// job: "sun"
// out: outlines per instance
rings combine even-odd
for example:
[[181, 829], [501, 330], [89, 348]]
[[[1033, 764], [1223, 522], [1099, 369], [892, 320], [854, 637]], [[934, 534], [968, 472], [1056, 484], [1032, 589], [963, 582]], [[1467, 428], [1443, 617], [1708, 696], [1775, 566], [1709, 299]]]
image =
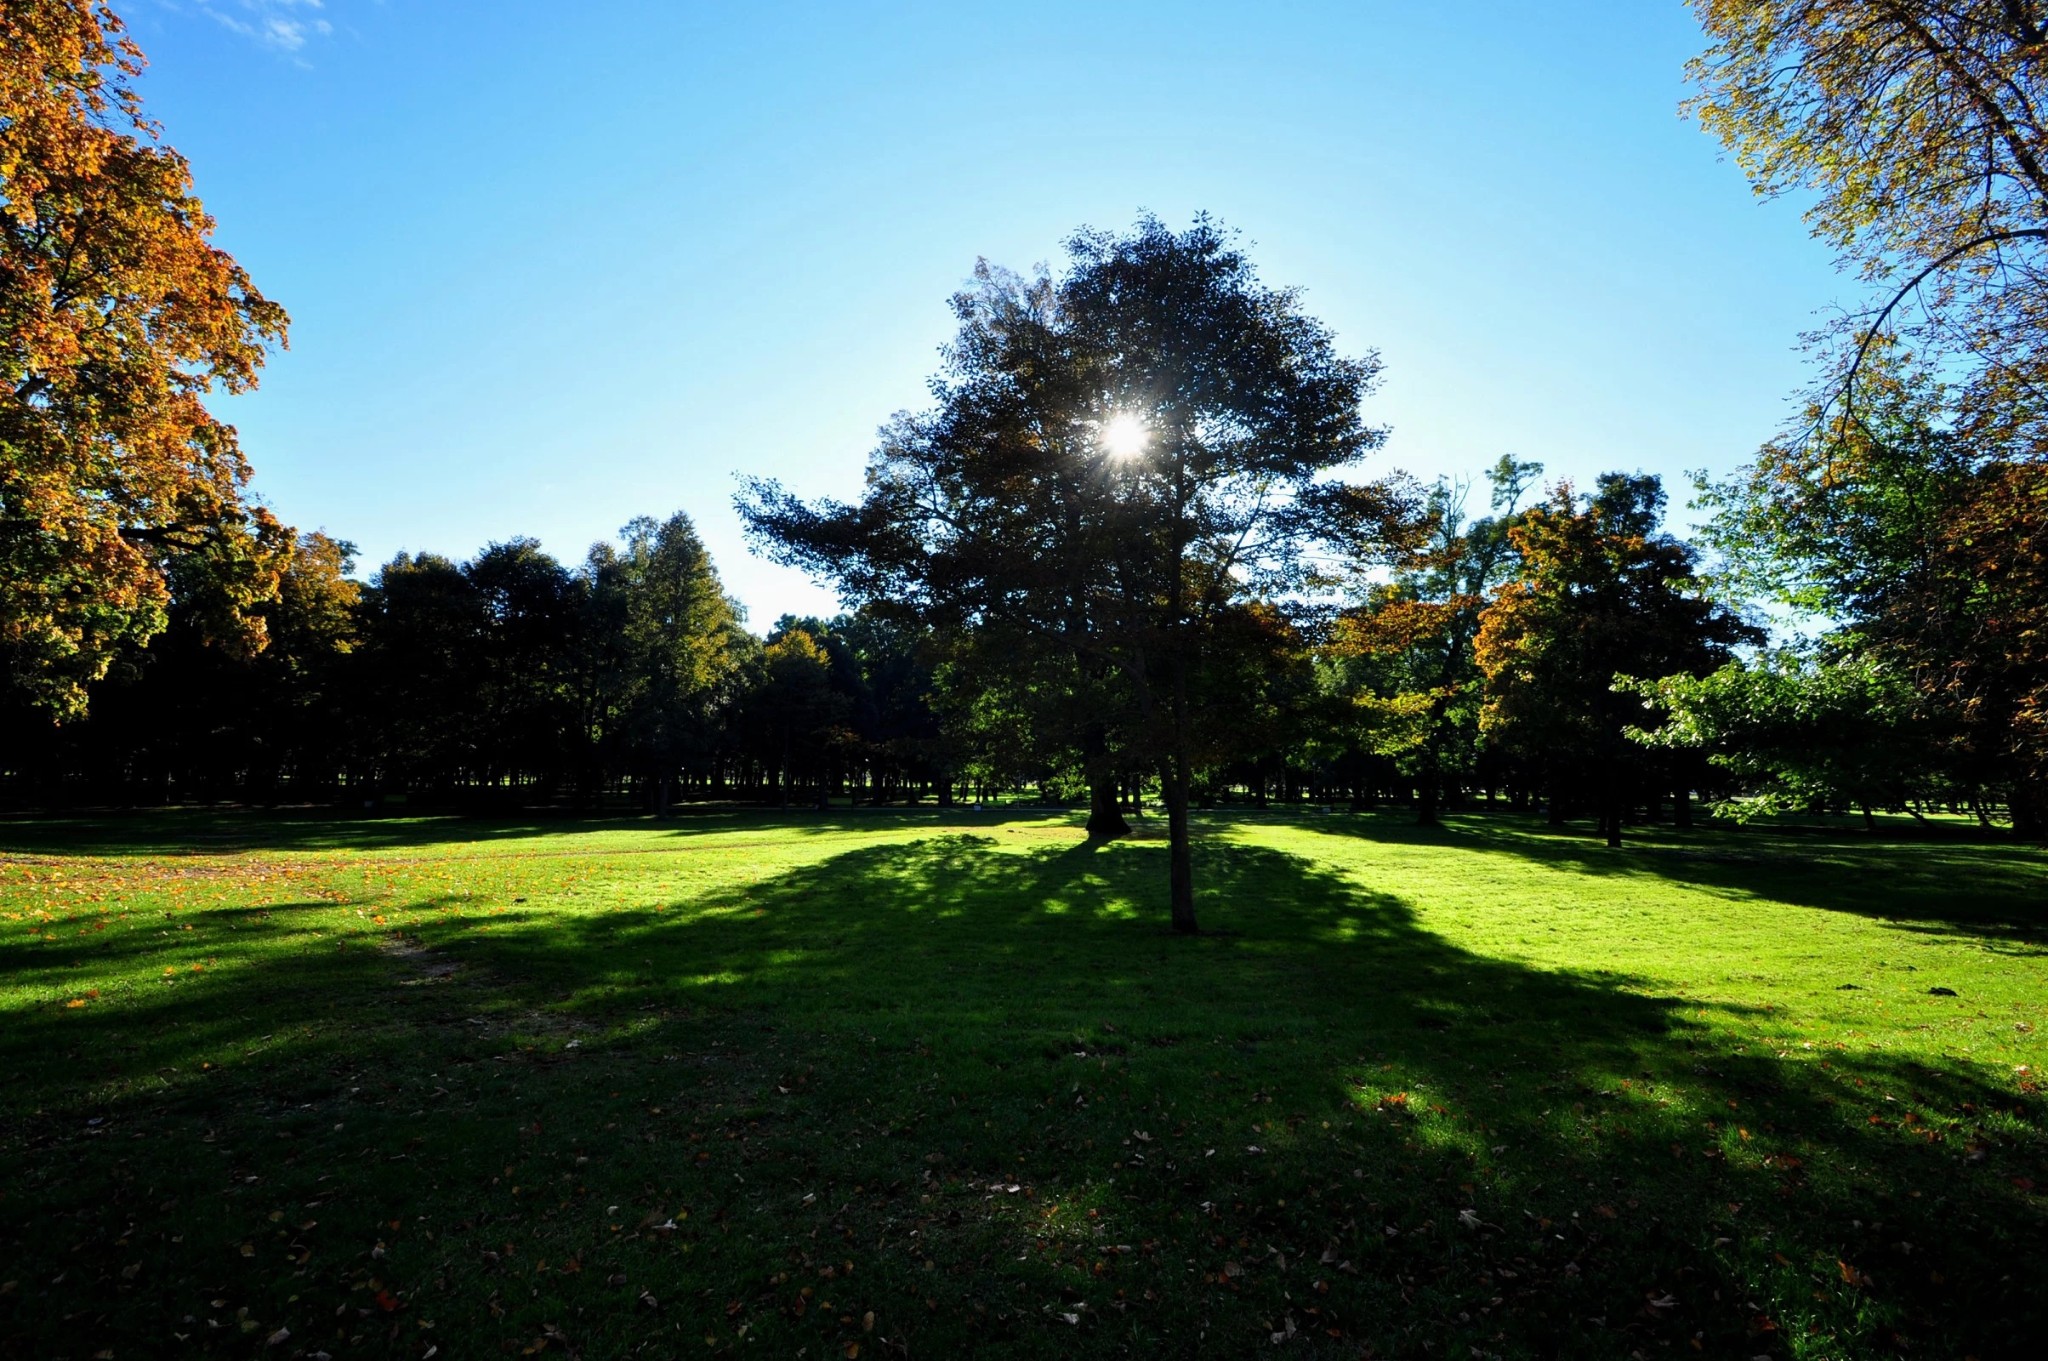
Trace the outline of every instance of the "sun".
[[1110, 456], [1121, 459], [1135, 458], [1144, 452], [1150, 440], [1151, 432], [1144, 422], [1134, 414], [1119, 413], [1101, 423], [1097, 436], [1100, 447]]

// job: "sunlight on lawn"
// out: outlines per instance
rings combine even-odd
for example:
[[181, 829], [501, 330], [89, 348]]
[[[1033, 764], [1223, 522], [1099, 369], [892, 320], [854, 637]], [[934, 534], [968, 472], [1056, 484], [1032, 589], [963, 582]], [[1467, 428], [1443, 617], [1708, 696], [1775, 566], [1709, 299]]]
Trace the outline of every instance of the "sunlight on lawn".
[[[2035, 1047], [2046, 982], [2041, 858], [1984, 846], [1972, 894], [1957, 897], [1977, 848], [1788, 841], [1710, 831], [1651, 839], [1619, 854], [1515, 820], [1458, 819], [1429, 833], [1392, 818], [1214, 820], [1196, 850], [1206, 918], [1218, 935], [1175, 941], [1163, 929], [1163, 846], [1090, 843], [1056, 817], [949, 827], [928, 816], [834, 830], [763, 818], [464, 837], [458, 828], [366, 824], [366, 850], [338, 854], [333, 832], [247, 819], [214, 853], [122, 854], [116, 825], [42, 829], [0, 871], [0, 1075], [7, 1077], [3, 1185], [40, 1222], [84, 1225], [63, 1284], [34, 1284], [37, 1318], [85, 1308], [105, 1343], [153, 1347], [164, 1325], [144, 1301], [190, 1288], [298, 1333], [374, 1276], [407, 1315], [497, 1337], [584, 1315], [611, 1348], [651, 1340], [672, 1321], [793, 1349], [846, 1343], [837, 1316], [795, 1310], [793, 1264], [834, 1227], [836, 1273], [854, 1262], [858, 1320], [871, 1310], [926, 1349], [1066, 1353], [1115, 1316], [1161, 1348], [1206, 1329], [1262, 1341], [1275, 1317], [1398, 1352], [1405, 1336], [1617, 1355], [1702, 1334], [1719, 1351], [1777, 1338], [1791, 1355], [1855, 1354], [1891, 1332], [1933, 1339], [1996, 1331], [2034, 1316], [1994, 1263], [2041, 1250], [2046, 1171]], [[642, 1283], [674, 1308], [597, 1324], [609, 1275]], [[27, 1235], [1, 1245], [30, 1285], [61, 1274]], [[122, 1294], [120, 1275], [141, 1251], [150, 1295]], [[268, 1238], [272, 1212], [330, 1233]], [[162, 822], [135, 824], [138, 841], [176, 839]], [[125, 1229], [128, 1204], [170, 1206]]]

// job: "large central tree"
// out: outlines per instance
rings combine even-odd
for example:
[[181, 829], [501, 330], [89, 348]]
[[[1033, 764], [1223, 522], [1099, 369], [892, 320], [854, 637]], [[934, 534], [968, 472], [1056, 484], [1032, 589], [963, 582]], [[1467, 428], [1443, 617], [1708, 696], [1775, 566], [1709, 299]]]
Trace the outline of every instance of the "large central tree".
[[1066, 270], [1025, 278], [983, 265], [954, 305], [962, 323], [927, 413], [895, 417], [870, 460], [862, 501], [806, 503], [772, 482], [752, 483], [740, 503], [755, 538], [776, 556], [831, 579], [850, 601], [917, 612], [942, 632], [1000, 638], [1019, 656], [1063, 656], [1093, 714], [1077, 736], [1085, 755], [1098, 757], [1111, 730], [1122, 734], [1126, 757], [1156, 763], [1169, 818], [1171, 913], [1176, 930], [1196, 930], [1188, 819], [1190, 769], [1208, 734], [1232, 724], [1231, 702], [1202, 681], [1250, 631], [1238, 626], [1250, 601], [1287, 601], [1320, 584], [1319, 552], [1354, 561], [1379, 549], [1412, 509], [1403, 480], [1356, 486], [1335, 478], [1383, 441], [1358, 410], [1379, 369], [1376, 357], [1340, 357], [1326, 328], [1300, 310], [1295, 292], [1265, 287], [1229, 234], [1205, 218], [1179, 233], [1148, 217], [1127, 234], [1084, 231], [1069, 239]]

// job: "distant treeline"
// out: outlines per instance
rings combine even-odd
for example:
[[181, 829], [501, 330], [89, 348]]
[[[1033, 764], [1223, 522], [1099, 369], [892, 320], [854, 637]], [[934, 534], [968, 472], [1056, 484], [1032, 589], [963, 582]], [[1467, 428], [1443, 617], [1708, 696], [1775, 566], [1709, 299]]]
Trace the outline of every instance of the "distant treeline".
[[[747, 631], [688, 518], [638, 519], [571, 568], [525, 538], [492, 545], [468, 561], [401, 553], [363, 585], [351, 579], [352, 547], [318, 532], [300, 535], [275, 600], [261, 607], [262, 650], [221, 643], [197, 607], [173, 606], [169, 628], [94, 686], [88, 716], [61, 723], [27, 704], [14, 707], [0, 779], [13, 807], [281, 801], [457, 808], [665, 809], [680, 801], [943, 803], [1013, 794], [1127, 810], [1157, 784], [1136, 712], [1107, 683], [979, 634], [945, 634], [881, 606], [827, 620], [784, 617], [761, 638]], [[1654, 478], [1612, 475], [1586, 497], [1561, 487], [1534, 507], [1516, 506], [1539, 469], [1505, 459], [1493, 473], [1493, 516], [1466, 519], [1463, 488], [1441, 483], [1426, 496], [1403, 567], [1344, 610], [1252, 610], [1220, 627], [1194, 683], [1202, 724], [1196, 803], [1410, 805], [1427, 821], [1441, 809], [1495, 805], [1615, 823], [1689, 819], [1700, 797], [1729, 811], [1970, 808], [1989, 821], [1999, 794], [1954, 759], [1956, 737], [1929, 724], [1912, 694], [1865, 667], [1770, 652], [1738, 665], [1729, 647], [1762, 637], [1697, 591], [1690, 548], [1656, 528], [1663, 495]], [[1756, 713], [1743, 749], [1728, 749], [1732, 728]], [[1664, 678], [1616, 687], [1617, 670]]]
[[276, 597], [259, 611], [266, 645], [259, 651], [219, 644], [196, 611], [174, 605], [168, 629], [93, 687], [89, 717], [55, 725], [48, 713], [23, 706], [10, 715], [4, 778], [16, 804], [373, 799], [402, 795], [425, 803], [588, 806], [624, 796], [656, 809], [677, 798], [815, 799], [821, 782], [881, 799], [943, 790], [951, 773], [928, 700], [931, 676], [913, 635], [874, 619], [783, 620], [763, 640], [745, 630], [689, 520], [629, 523], [621, 545], [599, 544], [573, 569], [525, 538], [492, 545], [464, 564], [430, 553], [395, 557], [364, 586], [348, 578], [353, 549], [321, 533], [300, 535]]

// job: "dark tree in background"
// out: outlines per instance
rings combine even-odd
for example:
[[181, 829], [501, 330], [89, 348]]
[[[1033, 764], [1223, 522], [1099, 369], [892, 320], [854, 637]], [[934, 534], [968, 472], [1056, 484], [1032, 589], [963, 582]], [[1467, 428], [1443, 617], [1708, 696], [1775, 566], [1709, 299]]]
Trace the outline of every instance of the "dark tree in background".
[[1520, 558], [1518, 575], [1503, 586], [1483, 615], [1474, 650], [1487, 693], [1481, 725], [1497, 740], [1546, 773], [1554, 821], [1569, 800], [1590, 795], [1609, 845], [1621, 845], [1622, 823], [1644, 763], [1639, 747], [1627, 741], [1627, 729], [1646, 720], [1641, 698], [1616, 684], [1617, 675], [1703, 675], [1730, 661], [1734, 645], [1763, 642], [1763, 634], [1705, 595], [1695, 575], [1693, 550], [1660, 529], [1664, 495], [1656, 476], [1612, 473], [1600, 477], [1595, 493], [1581, 499], [1564, 483], [1509, 531]]
[[1229, 234], [1205, 218], [1179, 233], [1148, 217], [1127, 234], [1083, 232], [1069, 240], [1066, 270], [1025, 279], [984, 266], [954, 305], [962, 323], [927, 414], [898, 416], [883, 432], [860, 504], [806, 503], [772, 483], [754, 483], [739, 503], [757, 543], [835, 582], [847, 599], [914, 612], [942, 634], [991, 633], [1020, 656], [1059, 654], [1100, 707], [1079, 725], [1099, 814], [1109, 735], [1120, 734], [1125, 756], [1156, 768], [1169, 820], [1171, 913], [1177, 931], [1196, 930], [1188, 822], [1192, 761], [1208, 736], [1239, 718], [1224, 688], [1202, 689], [1203, 676], [1257, 631], [1236, 626], [1247, 601], [1284, 601], [1325, 584], [1318, 553], [1354, 560], [1381, 551], [1411, 507], [1404, 482], [1352, 486], [1334, 479], [1382, 442], [1358, 410], [1377, 373], [1377, 360], [1341, 358], [1326, 328], [1303, 313], [1293, 292], [1265, 287]]
[[775, 557], [834, 581], [845, 598], [872, 612], [911, 618], [950, 641], [956, 680], [1017, 703], [1040, 748], [1079, 747], [1092, 791], [1090, 833], [1108, 837], [1129, 830], [1115, 805], [1111, 737], [1128, 720], [1129, 697], [1115, 681], [1105, 639], [1111, 601], [1107, 568], [1119, 522], [1110, 455], [1096, 436], [1113, 414], [1094, 370], [1098, 362], [1076, 346], [1056, 283], [1048, 275], [1027, 279], [983, 264], [972, 285], [952, 300], [961, 327], [933, 384], [937, 409], [924, 415], [899, 414], [886, 425], [869, 463], [867, 492], [859, 505], [805, 502], [771, 482], [752, 483], [740, 503], [754, 541]]
[[678, 513], [661, 522], [642, 516], [622, 527], [623, 546], [601, 543], [592, 547], [585, 566], [592, 620], [587, 636], [589, 683], [584, 691], [583, 724], [593, 746], [615, 756], [628, 752], [636, 774], [649, 786], [656, 811], [666, 810], [677, 773], [716, 754], [721, 716], [733, 701], [751, 640], [743, 635], [739, 607], [726, 595], [708, 553], [688, 516]]

